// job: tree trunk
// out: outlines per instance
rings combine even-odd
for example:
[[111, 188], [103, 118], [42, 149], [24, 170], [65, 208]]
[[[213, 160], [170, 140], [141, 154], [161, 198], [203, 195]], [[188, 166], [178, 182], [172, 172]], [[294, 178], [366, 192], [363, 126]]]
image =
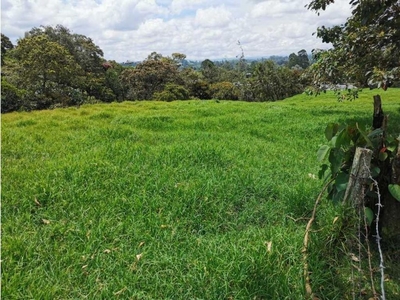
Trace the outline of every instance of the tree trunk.
[[[388, 190], [386, 190], [382, 201], [383, 207], [383, 212], [381, 225], [383, 238], [390, 241], [400, 243], [400, 202], [393, 197]], [[390, 184], [400, 184], [400, 146], [398, 146], [396, 155], [392, 161], [391, 168], [391, 173]]]
[[[379, 167], [381, 168], [381, 173], [378, 180], [381, 194], [381, 201], [383, 206], [380, 226], [382, 231], [383, 240], [400, 241], [400, 202], [393, 197], [388, 190], [388, 184], [400, 184], [400, 144], [397, 148], [397, 152], [391, 162], [387, 160], [383, 162]], [[381, 99], [380, 94], [373, 97], [374, 101], [373, 129], [382, 128], [383, 131], [380, 149], [377, 149], [377, 154], [385, 146], [386, 138], [386, 133], [388, 122], [388, 117], [383, 114]]]

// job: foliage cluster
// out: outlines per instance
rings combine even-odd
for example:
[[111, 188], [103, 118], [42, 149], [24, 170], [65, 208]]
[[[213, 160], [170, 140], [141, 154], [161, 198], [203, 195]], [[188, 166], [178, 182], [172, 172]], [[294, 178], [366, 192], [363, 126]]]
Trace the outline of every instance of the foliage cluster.
[[[329, 85], [346, 84], [352, 84], [358, 87], [378, 87], [384, 90], [396, 83], [400, 83], [400, 1], [395, 0], [379, 1], [368, 0], [364, 1], [350, 0], [349, 4], [353, 7], [352, 14], [345, 24], [328, 28], [323, 26], [317, 29], [317, 36], [327, 43], [332, 43], [333, 48], [325, 51], [314, 51], [316, 63], [309, 68], [307, 72], [317, 93]], [[354, 125], [328, 125], [327, 129], [330, 145], [325, 145], [320, 149], [321, 159], [329, 152], [330, 176], [336, 181], [332, 184], [330, 195], [335, 199], [341, 199], [349, 179], [349, 169], [354, 157], [355, 147], [366, 147], [373, 150], [372, 169], [381, 193], [386, 213], [382, 219], [383, 230], [390, 228], [390, 235], [400, 240], [400, 227], [398, 223], [398, 217], [400, 213], [400, 204], [394, 199], [400, 199], [400, 165], [400, 153], [398, 149], [400, 140], [388, 137], [386, 131], [388, 126], [394, 126], [393, 121], [388, 122], [377, 102], [374, 106], [373, 130], [369, 132]], [[309, 3], [308, 8], [317, 12], [325, 10], [333, 0], [314, 0]], [[340, 90], [337, 94], [340, 99], [355, 99], [358, 95], [358, 90], [349, 89], [343, 94]], [[372, 200], [371, 206], [375, 207], [376, 201]], [[327, 165], [323, 165], [323, 169], [329, 169]]]
[[55, 27], [45, 26], [34, 28], [26, 33], [25, 37], [19, 40], [15, 48], [10, 42], [4, 52], [2, 48], [2, 82], [8, 88], [1, 95], [2, 112], [17, 110], [45, 109], [60, 106], [80, 105], [88, 99], [94, 98], [100, 101], [108, 102], [121, 99], [123, 89], [117, 79], [121, 68], [116, 62], [109, 62], [110, 68], [106, 68], [102, 50], [88, 37], [78, 34], [74, 34], [60, 24]]
[[[366, 179], [369, 189], [366, 194], [365, 205], [366, 209], [370, 212], [368, 220], [370, 226], [374, 220], [377, 206], [377, 188], [384, 193], [390, 185], [393, 189], [392, 196], [400, 202], [400, 194], [397, 194], [398, 185], [392, 184], [390, 179], [393, 171], [390, 167], [398, 151], [400, 139], [393, 136], [387, 136], [382, 128], [371, 129], [367, 130], [363, 125], [355, 124], [348, 125], [335, 123], [331, 123], [326, 128], [325, 133], [328, 143], [321, 146], [318, 152], [318, 159], [323, 162], [327, 157], [330, 164], [323, 164], [319, 173], [319, 177], [328, 180], [334, 179], [328, 188], [329, 198], [336, 202], [344, 200], [345, 193], [349, 182], [351, 169], [355, 151], [357, 147], [366, 148], [372, 150], [372, 158], [370, 167], [371, 178]], [[395, 232], [393, 228], [382, 227], [382, 231], [388, 235], [384, 237], [389, 238], [391, 232]], [[379, 182], [379, 187], [375, 186], [375, 182]], [[384, 194], [380, 197], [387, 196], [389, 196]]]
[[[360, 1], [356, 0], [350, 0], [349, 4], [353, 7], [352, 15], [348, 18], [346, 23], [328, 28], [324, 26], [317, 29], [317, 35], [323, 42], [332, 44], [334, 48], [324, 51], [316, 49], [313, 53], [316, 61], [309, 71], [316, 89], [321, 89], [329, 83], [337, 84], [351, 83], [359, 87], [380, 87], [384, 89], [399, 81], [400, 73], [400, 2], [396, 0], [375, 1], [371, 0]], [[308, 8], [317, 12], [325, 10], [332, 0], [314, 0], [309, 3]]]
[[15, 46], [2, 33], [2, 82], [6, 88], [2, 93], [2, 113], [17, 110], [45, 109], [60, 106], [80, 105], [97, 101], [107, 102], [127, 100], [160, 100], [164, 101], [185, 100], [192, 98], [203, 99], [216, 99], [258, 101], [273, 101], [282, 99], [302, 92], [304, 83], [300, 77], [301, 71], [309, 66], [307, 51], [301, 50], [297, 55], [293, 53], [287, 66], [280, 66], [271, 61], [246, 62], [243, 53], [236, 63], [227, 62], [215, 63], [208, 59], [202, 61], [200, 69], [192, 69], [186, 62], [186, 55], [174, 52], [170, 57], [153, 52], [143, 61], [132, 67], [125, 67], [115, 62], [106, 61], [103, 57], [103, 52], [89, 37], [73, 33], [62, 25], [56, 27], [46, 26], [31, 29]]

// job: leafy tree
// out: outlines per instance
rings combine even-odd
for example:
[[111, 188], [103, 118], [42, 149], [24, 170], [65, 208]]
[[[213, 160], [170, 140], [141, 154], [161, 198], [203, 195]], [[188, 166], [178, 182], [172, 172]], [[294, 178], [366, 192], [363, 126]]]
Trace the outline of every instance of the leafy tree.
[[288, 67], [291, 68], [296, 68], [304, 69], [308, 68], [310, 64], [307, 52], [305, 51], [307, 50], [301, 49], [297, 54], [293, 53], [289, 55]]
[[15, 86], [9, 82], [7, 80], [5, 76], [1, 76], [1, 113], [5, 113], [22, 109], [25, 110], [29, 110], [29, 105], [25, 101], [25, 97], [26, 91], [19, 89]]
[[[377, 86], [386, 89], [393, 81], [397, 81], [400, 75], [400, 17], [400, 2], [396, 0], [387, 0], [383, 1], [367, 0], [362, 1], [350, 0], [353, 9], [352, 14], [345, 24], [328, 28], [324, 26], [318, 28], [317, 35], [323, 42], [332, 43], [333, 48], [326, 51], [319, 51], [311, 71], [316, 87], [326, 82], [336, 83], [340, 82], [345, 83], [351, 82], [361, 86]], [[308, 8], [317, 12], [326, 8], [334, 0], [314, 0], [309, 3]]]
[[242, 98], [247, 101], [274, 101], [286, 98], [302, 92], [303, 88], [299, 82], [299, 76], [296, 72], [285, 67], [280, 67], [272, 61], [268, 60], [256, 64], [251, 76], [242, 87]]
[[299, 51], [297, 55], [298, 57], [298, 61], [301, 68], [305, 69], [309, 67], [310, 63], [308, 55], [306, 50], [303, 49]]
[[207, 80], [208, 83], [213, 83], [217, 82], [218, 78], [218, 69], [212, 61], [208, 59], [205, 59], [201, 64], [201, 72], [205, 80]]
[[124, 88], [122, 83], [120, 79], [120, 76], [124, 69], [121, 65], [114, 61], [110, 62], [105, 63], [106, 67], [105, 80], [105, 84], [112, 92], [115, 96], [118, 101], [120, 101], [124, 100], [125, 94]]
[[238, 100], [239, 96], [239, 91], [238, 89], [233, 83], [229, 82], [219, 82], [211, 85], [210, 84], [211, 95], [212, 93], [212, 98], [214, 98], [222, 100]]
[[64, 47], [73, 58], [76, 63], [80, 66], [80, 72], [75, 74], [74, 76], [79, 78], [79, 88], [85, 91], [88, 96], [93, 96], [100, 100], [109, 102], [118, 97], [113, 93], [112, 89], [105, 88], [106, 82], [106, 71], [103, 65], [105, 61], [103, 58], [103, 51], [94, 43], [92, 39], [83, 35], [73, 33], [67, 28], [61, 25], [54, 26], [56, 27], [48, 26], [35, 27], [26, 34], [26, 37], [40, 36], [45, 35], [50, 41], [55, 42]]
[[180, 100], [187, 100], [189, 97], [189, 92], [181, 85], [174, 84], [172, 83], [168, 83], [167, 85], [166, 83], [164, 90], [161, 92], [157, 92], [153, 95], [155, 100], [166, 101], [171, 102], [169, 101]]
[[185, 58], [186, 60], [186, 55], [181, 53], [172, 53], [172, 60], [176, 63], [178, 67], [182, 67], [184, 66]]
[[14, 46], [7, 36], [5, 36], [2, 32], [1, 35], [1, 65], [5, 64], [4, 63], [4, 58], [6, 54], [7, 51], [13, 49], [14, 47]]
[[94, 43], [92, 39], [83, 35], [71, 33], [69, 29], [61, 25], [54, 26], [56, 27], [47, 26], [35, 27], [26, 34], [27, 37], [31, 36], [46, 35], [51, 41], [56, 42], [66, 48], [70, 55], [72, 55], [76, 61], [86, 73], [103, 73], [103, 68], [102, 63], [104, 62], [103, 55], [103, 51], [96, 45]]
[[[2, 61], [7, 55], [7, 65], [2, 68], [2, 74], [5, 78], [8, 93], [2, 93], [6, 98], [2, 103], [7, 103], [8, 107], [20, 107], [20, 100], [16, 95], [24, 95], [24, 104], [31, 108], [42, 109], [57, 105], [67, 106], [81, 103], [90, 98], [109, 102], [117, 99], [121, 100], [124, 96], [124, 90], [119, 78], [123, 68], [114, 62], [107, 62], [102, 58], [103, 54], [102, 50], [94, 43], [92, 39], [83, 35], [71, 33], [67, 28], [61, 25], [55, 27], [47, 26], [36, 27], [26, 33], [25, 37], [19, 40], [17, 45], [14, 49], [6, 36], [2, 35]], [[24, 89], [24, 93], [13, 93], [12, 86]], [[11, 105], [12, 99], [16, 101], [15, 105]]]
[[[15, 56], [18, 60], [18, 85], [29, 91], [30, 99], [36, 103], [37, 108], [47, 108], [58, 101], [60, 96], [67, 96], [63, 91], [67, 87], [75, 88], [78, 84], [76, 74], [80, 73], [80, 66], [76, 63], [74, 59], [65, 48], [56, 42], [51, 41], [46, 35], [39, 35], [29, 37], [19, 40], [18, 44], [15, 50]], [[65, 99], [66, 103], [75, 99]]]
[[202, 73], [196, 71], [191, 68], [186, 68], [182, 70], [180, 74], [183, 81], [184, 87], [189, 91], [189, 95], [192, 97], [200, 99], [211, 99], [211, 94], [210, 87], [209, 83], [205, 80], [202, 74]]
[[289, 56], [288, 67], [291, 68], [295, 68], [293, 67], [298, 66], [300, 67], [299, 63], [298, 62], [298, 57], [295, 53], [291, 53]]
[[140, 63], [134, 68], [127, 69], [122, 72], [120, 77], [124, 86], [127, 88], [127, 98], [131, 100], [149, 100], [153, 98], [154, 93], [163, 91], [164, 87], [167, 83], [171, 83], [180, 84], [182, 81], [179, 75], [177, 64], [172, 59], [164, 57], [160, 54], [153, 52], [148, 57], [146, 60]]

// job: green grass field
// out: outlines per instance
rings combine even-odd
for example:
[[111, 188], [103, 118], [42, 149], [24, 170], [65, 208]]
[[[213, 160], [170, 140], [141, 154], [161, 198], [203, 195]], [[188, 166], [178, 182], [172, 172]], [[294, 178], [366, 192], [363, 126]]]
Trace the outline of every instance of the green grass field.
[[[301, 250], [305, 228], [316, 198], [322, 187], [322, 181], [313, 178], [320, 168], [315, 153], [324, 141], [324, 129], [328, 122], [356, 122], [370, 124], [372, 119], [372, 95], [378, 91], [364, 91], [356, 101], [339, 103], [333, 95], [322, 95], [316, 98], [300, 95], [280, 102], [254, 103], [223, 101], [131, 102], [91, 105], [46, 111], [2, 114], [2, 194], [2, 299], [304, 299], [303, 267]], [[341, 252], [340, 247], [345, 230], [344, 209], [325, 200], [319, 208], [310, 247], [310, 266], [313, 289], [320, 299], [351, 299], [352, 280], [348, 277], [350, 260]], [[381, 91], [384, 111], [390, 114], [389, 128], [392, 133], [400, 132], [400, 89], [391, 89], [385, 92]], [[400, 295], [400, 273], [388, 258], [387, 265], [387, 293], [393, 300]]]

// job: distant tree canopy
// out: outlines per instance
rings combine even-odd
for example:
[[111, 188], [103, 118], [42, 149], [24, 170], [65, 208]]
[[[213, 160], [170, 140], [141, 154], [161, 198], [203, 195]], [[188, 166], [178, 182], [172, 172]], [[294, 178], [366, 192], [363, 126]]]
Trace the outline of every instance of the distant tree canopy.
[[156, 92], [161, 92], [164, 88], [166, 84], [171, 83], [179, 84], [183, 82], [179, 76], [178, 65], [175, 60], [167, 57], [163, 57], [160, 53], [152, 52], [146, 60], [139, 64], [134, 68], [124, 70], [121, 75], [121, 79], [127, 90], [126, 94], [126, 98], [130, 100], [151, 100]]
[[309, 65], [308, 56], [304, 49], [292, 55], [288, 66], [281, 66], [272, 61], [258, 61], [246, 62], [243, 52], [240, 60], [216, 62], [207, 59], [200, 63], [198, 70], [189, 66], [185, 54], [176, 52], [168, 57], [154, 51], [143, 61], [133, 66], [126, 67], [113, 61], [106, 61], [103, 57], [103, 51], [90, 38], [80, 34], [73, 33], [67, 28], [61, 25], [36, 27], [26, 33], [24, 38], [19, 39], [15, 48], [7, 36], [2, 34], [2, 112], [18, 110], [46, 109], [61, 106], [77, 105], [101, 101], [105, 102], [129, 100], [153, 100], [168, 101], [190, 99], [209, 99], [259, 101], [275, 101], [302, 92], [303, 87], [300, 75]]
[[288, 67], [291, 68], [296, 68], [305, 69], [309, 67], [310, 63], [308, 56], [307, 51], [303, 49], [298, 52], [297, 55], [294, 53], [290, 54], [289, 57]]
[[[323, 42], [332, 43], [333, 49], [315, 52], [316, 62], [310, 70], [313, 77], [313, 81], [316, 86], [327, 82], [336, 83], [352, 83], [362, 86], [377, 86], [386, 88], [394, 81], [398, 81], [400, 74], [400, 1], [396, 0], [387, 0], [383, 1], [369, 0], [360, 1], [350, 0], [349, 3], [352, 7], [352, 14], [345, 24], [328, 28], [324, 26], [318, 28], [317, 35]], [[333, 0], [314, 0], [308, 5], [308, 9], [316, 11], [325, 10]]]
[[14, 48], [14, 46], [7, 36], [6, 36], [3, 34], [1, 34], [1, 65], [5, 64], [4, 63], [4, 57], [7, 51]]

